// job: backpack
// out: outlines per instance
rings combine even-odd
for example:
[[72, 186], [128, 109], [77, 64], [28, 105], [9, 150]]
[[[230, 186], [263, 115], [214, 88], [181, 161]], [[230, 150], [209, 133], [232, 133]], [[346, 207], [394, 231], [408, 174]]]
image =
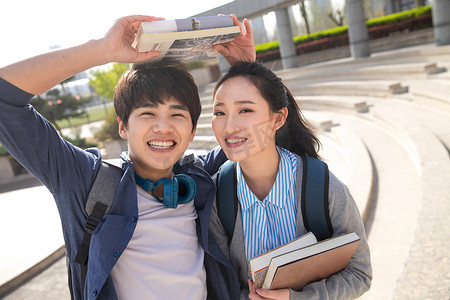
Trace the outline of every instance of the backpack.
[[[81, 285], [84, 291], [85, 282], [87, 271], [89, 249], [91, 237], [97, 226], [101, 223], [104, 216], [109, 212], [114, 200], [116, 191], [123, 174], [121, 159], [112, 159], [102, 162], [88, 196], [85, 207], [88, 217], [85, 226], [85, 231], [83, 239], [74, 261], [80, 265], [81, 271]], [[182, 166], [192, 163], [197, 166], [198, 162], [195, 159], [193, 153], [182, 157], [174, 166], [173, 172], [177, 174], [184, 173]], [[69, 287], [72, 299], [73, 297], [71, 278], [71, 273], [69, 269]], [[82, 296], [84, 299], [84, 292]]]
[[[85, 225], [85, 231], [82, 243], [79, 248], [75, 260], [76, 263], [80, 264], [81, 274], [82, 298], [84, 298], [84, 290], [87, 268], [89, 249], [91, 237], [97, 226], [101, 223], [103, 216], [108, 213], [114, 200], [116, 191], [123, 174], [121, 166], [121, 159], [114, 160], [102, 161], [102, 162], [88, 196], [86, 203], [85, 209], [88, 215], [88, 218]], [[69, 269], [69, 287], [72, 300], [73, 296], [71, 280], [71, 273]]]
[[[308, 157], [302, 157], [303, 167], [301, 205], [301, 209], [304, 225], [307, 231], [311, 231], [319, 241], [329, 238], [333, 235], [333, 231], [329, 214], [329, 203], [328, 199], [329, 181], [329, 173], [327, 164], [318, 159], [307, 156]], [[238, 207], [237, 186], [236, 167], [236, 163], [227, 160], [222, 166], [219, 172], [217, 180], [217, 190], [216, 199], [218, 214], [219, 218], [228, 238], [228, 245], [230, 245], [232, 239]], [[233, 205], [229, 205], [229, 199], [234, 199]]]

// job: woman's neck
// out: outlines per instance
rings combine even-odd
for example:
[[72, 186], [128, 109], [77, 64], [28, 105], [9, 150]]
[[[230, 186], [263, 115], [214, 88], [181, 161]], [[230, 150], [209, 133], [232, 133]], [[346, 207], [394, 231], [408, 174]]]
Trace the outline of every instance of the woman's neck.
[[239, 162], [240, 167], [247, 184], [250, 189], [257, 198], [262, 201], [266, 198], [272, 188], [277, 176], [280, 158], [276, 147], [270, 147], [269, 149], [260, 155], [255, 155]]

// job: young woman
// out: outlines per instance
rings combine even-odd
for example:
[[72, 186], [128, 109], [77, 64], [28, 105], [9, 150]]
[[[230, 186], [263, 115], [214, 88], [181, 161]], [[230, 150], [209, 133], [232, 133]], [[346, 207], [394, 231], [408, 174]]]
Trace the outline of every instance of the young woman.
[[[249, 279], [248, 260], [289, 242], [297, 237], [307, 233], [301, 218], [296, 217], [301, 213], [301, 207], [298, 205], [302, 187], [296, 184], [303, 174], [302, 156], [318, 157], [319, 142], [302, 116], [294, 98], [279, 78], [270, 70], [255, 62], [241, 62], [233, 65], [229, 70], [218, 82], [214, 91], [213, 129], [219, 144], [229, 159], [237, 162], [237, 190], [239, 205], [234, 234], [230, 246], [215, 207], [210, 224], [212, 233], [217, 239], [222, 250], [229, 258], [238, 274], [241, 286], [241, 298], [260, 299], [351, 299], [359, 296], [369, 289], [371, 281], [371, 273], [370, 256], [363, 225], [358, 209], [347, 188], [331, 172], [329, 182], [329, 212], [333, 229], [333, 235], [354, 232], [361, 238], [361, 243], [345, 269], [327, 279], [308, 284], [300, 292], [287, 289], [273, 290], [256, 289], [254, 283]], [[230, 205], [234, 205], [230, 198]]]

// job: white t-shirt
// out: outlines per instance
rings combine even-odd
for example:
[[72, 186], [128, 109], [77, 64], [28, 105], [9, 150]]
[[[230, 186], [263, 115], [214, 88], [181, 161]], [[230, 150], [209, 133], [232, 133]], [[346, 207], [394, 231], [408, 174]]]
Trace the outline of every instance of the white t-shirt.
[[122, 299], [206, 299], [207, 294], [206, 283], [206, 273], [203, 265], [204, 253], [198, 241], [195, 222], [197, 215], [193, 201], [183, 205], [179, 205], [176, 209], [165, 208], [162, 203], [137, 186], [137, 192], [139, 219], [132, 238], [111, 272], [118, 298]]

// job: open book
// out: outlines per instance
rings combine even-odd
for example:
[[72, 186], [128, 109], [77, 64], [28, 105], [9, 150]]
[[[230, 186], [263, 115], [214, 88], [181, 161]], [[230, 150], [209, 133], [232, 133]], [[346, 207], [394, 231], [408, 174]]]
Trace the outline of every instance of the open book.
[[231, 16], [211, 16], [186, 19], [165, 20], [150, 22], [142, 22], [136, 35], [133, 45], [139, 52], [156, 51], [160, 51], [160, 56], [151, 59], [149, 63], [161, 61], [172, 61], [187, 62], [205, 60], [216, 58], [219, 56], [218, 52], [212, 49], [212, 45], [227, 43], [233, 40], [240, 32], [239, 26], [233, 26], [233, 21]]
[[334, 274], [339, 272], [345, 268], [356, 250], [360, 242], [360, 238], [354, 233], [349, 233], [327, 239], [302, 248], [299, 248], [281, 255], [276, 256], [271, 259], [263, 285], [264, 289], [273, 289], [290, 288], [294, 290], [300, 290], [309, 283], [322, 279], [327, 278]]

